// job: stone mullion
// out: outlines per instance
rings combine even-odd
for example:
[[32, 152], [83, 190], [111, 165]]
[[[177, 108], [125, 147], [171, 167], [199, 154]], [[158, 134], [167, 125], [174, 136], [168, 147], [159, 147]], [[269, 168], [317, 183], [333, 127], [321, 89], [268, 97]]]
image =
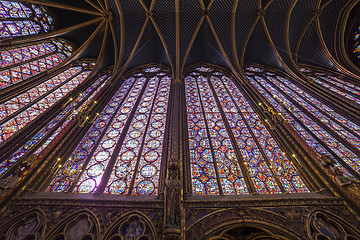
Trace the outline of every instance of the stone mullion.
[[[86, 127], [80, 127], [74, 124], [78, 121], [78, 115], [73, 121], [68, 124], [73, 126], [71, 131], [74, 131], [74, 136], [66, 141], [63, 146], [59, 151], [58, 156], [62, 156], [61, 159], [60, 164], [64, 165], [74, 149], [76, 148], [78, 144], [91, 126], [89, 123]], [[42, 180], [44, 181], [38, 181], [37, 188], [44, 192], [57, 172], [52, 172], [50, 167], [45, 175], [48, 176]], [[100, 108], [105, 104], [106, 105], [108, 99], [107, 94], [112, 89], [108, 87], [100, 90], [101, 96], [106, 96], [104, 101], [100, 100], [96, 110]], [[72, 113], [70, 111], [56, 126], [60, 127], [62, 123], [66, 121], [66, 117]], [[75, 110], [82, 105], [87, 99], [85, 98], [77, 104], [74, 108]], [[55, 129], [48, 133], [48, 137], [44, 138], [41, 142], [45, 142], [49, 136], [51, 136], [53, 132], [55, 132], [57, 128], [53, 128]], [[99, 78], [97, 77], [91, 79], [93, 80], [87, 85], [90, 87], [92, 83], [96, 81]], [[95, 88], [87, 95], [90, 96], [97, 89]], [[67, 127], [66, 127], [57, 135], [61, 135], [61, 132], [66, 131]], [[87, 88], [87, 87], [83, 89], [79, 89], [78, 93]], [[39, 142], [38, 146], [42, 146]], [[101, 82], [98, 87], [102, 84]], [[103, 81], [107, 81], [106, 79]], [[58, 141], [62, 141], [61, 139]], [[36, 149], [34, 146], [34, 150]], [[51, 140], [54, 141], [55, 139]], [[111, 92], [110, 95], [111, 97]]]
[[321, 185], [317, 181], [313, 179], [307, 170], [304, 166], [302, 166], [298, 160], [299, 159], [294, 158], [290, 153], [297, 152], [297, 150], [288, 142], [280, 135], [284, 134], [292, 137], [290, 133], [285, 129], [283, 129], [283, 127], [276, 124], [274, 130], [268, 129], [268, 130], [273, 133], [271, 134], [281, 148], [285, 150], [285, 155], [289, 162], [291, 162], [293, 166], [296, 171], [300, 175], [302, 180], [304, 181], [306, 186], [311, 190], [309, 191], [318, 191], [322, 188], [318, 187]]
[[[72, 192], [74, 189], [81, 175], [85, 170], [88, 164], [106, 132], [114, 118], [115, 118], [116, 114], [122, 105], [122, 104], [129, 92], [130, 91], [128, 91], [119, 105], [114, 112], [113, 116], [110, 118], [108, 123], [100, 135], [98, 140], [94, 145], [93, 149], [90, 152], [87, 158], [87, 159], [84, 163], [81, 170], [78, 175], [73, 181], [69, 188], [68, 192]], [[101, 103], [99, 105], [96, 109], [92, 110], [94, 111], [103, 111], [107, 105], [109, 103], [116, 93], [116, 92], [121, 86], [118, 88], [113, 88], [113, 86], [109, 84], [106, 89], [103, 90], [101, 94], [97, 94], [100, 96], [106, 96], [102, 99], [96, 101]], [[83, 130], [81, 136], [78, 141], [75, 142], [78, 144], [72, 144], [73, 147], [68, 152], [66, 158], [67, 159], [69, 158], [80, 142], [85, 136], [89, 129], [91, 128], [92, 124], [88, 124], [88, 127], [86, 127], [84, 132]], [[129, 89], [133, 88], [131, 87], [135, 84], [135, 80], [134, 82]]]
[[[277, 136], [277, 134], [284, 144], [285, 142], [286, 148], [284, 148], [290, 152], [286, 152], [289, 161], [296, 165], [295, 169], [301, 172], [300, 167], [296, 166], [301, 164], [301, 168], [305, 168], [306, 175], [302, 175], [305, 177], [310, 173], [312, 177], [307, 178], [307, 181], [313, 183], [314, 186], [316, 186], [315, 189], [319, 189], [320, 186], [323, 186], [323, 184], [319, 182], [319, 178], [315, 175], [311, 168], [306, 161], [302, 158], [300, 158], [301, 163], [297, 164], [298, 159], [294, 159], [289, 157], [295, 152], [297, 152], [301, 155], [308, 154], [302, 150], [308, 146], [305, 142], [299, 143], [297, 139], [293, 141], [289, 139], [300, 138], [297, 132], [289, 132], [287, 128], [291, 126], [286, 126], [285, 122], [285, 126], [278, 124], [274, 125], [280, 130], [272, 130], [269, 125], [264, 125], [267, 130], [274, 133], [272, 136]], [[258, 113], [260, 119], [272, 119], [273, 116], [270, 116], [268, 112], [266, 112], [262, 109], [258, 103], [264, 102], [271, 106], [271, 105], [264, 96], [258, 92], [256, 88], [255, 88], [249, 83], [251, 82], [247, 82], [243, 85], [238, 86], [244, 90], [244, 94], [247, 98], [250, 104]]]
[[[127, 133], [128, 131], [133, 118], [140, 103], [143, 95], [150, 80], [153, 76], [146, 76], [146, 80], [141, 91], [138, 96], [138, 97], [128, 118], [125, 123], [120, 137], [117, 143], [111, 156], [107, 167], [96, 191], [96, 193], [103, 193], [109, 180], [112, 171], [114, 166], [116, 163], [118, 155], [119, 154]], [[110, 121], [108, 125], [112, 124], [111, 123]], [[128, 94], [130, 91], [129, 89]], [[126, 99], [125, 96], [124, 99]]]
[[181, 135], [182, 139], [181, 144], [182, 148], [180, 148], [180, 153], [183, 159], [184, 166], [183, 171], [183, 181], [182, 181], [184, 185], [184, 198], [187, 198], [187, 196], [192, 195], [193, 191], [192, 186], [192, 181], [191, 168], [190, 157], [189, 140], [188, 123], [187, 119], [188, 119], [186, 96], [186, 91], [184, 81], [183, 79], [181, 82], [180, 88], [181, 88], [179, 109], [180, 115], [181, 126], [182, 128]]
[[[303, 129], [304, 129], [316, 140], [330, 153], [331, 153], [334, 158], [337, 159], [338, 162], [342, 163], [345, 168], [354, 175], [356, 175], [360, 180], [360, 175], [351, 167], [344, 161], [332, 150], [320, 139], [314, 134], [312, 130], [308, 129], [308, 127], [291, 112], [288, 108], [283, 106], [283, 108], [286, 112], [288, 114], [294, 119], [298, 122], [297, 123], [301, 125]], [[263, 89], [270, 95], [272, 95], [272, 93], [270, 93], [268, 89], [264, 88]], [[280, 100], [276, 98], [274, 100], [278, 102], [279, 102], [280, 105], [282, 105], [282, 103], [278, 101]], [[259, 86], [260, 85], [262, 84], [258, 82]]]
[[[211, 77], [206, 77], [218, 108], [226, 129], [228, 133], [231, 140], [234, 151], [238, 160], [241, 170], [244, 176], [244, 179], [249, 189], [249, 193], [255, 193], [257, 192], [255, 188], [252, 180], [250, 174], [249, 176], [249, 171], [241, 154], [241, 152], [236, 141], [236, 139], [231, 129], [230, 125], [228, 121], [225, 113], [222, 108], [220, 101], [210, 79], [209, 78]], [[241, 112], [240, 111], [236, 104], [236, 106], [239, 114], [242, 118], [249, 130], [251, 130], [250, 129], [243, 117]], [[232, 100], [235, 102], [232, 96], [227, 90], [226, 88], [225, 88]]]
[[77, 73], [70, 78], [65, 81], [57, 86], [46, 92], [46, 93], [35, 99], [29, 104], [19, 109], [15, 112], [9, 115], [5, 118], [1, 120], [0, 121], [0, 125], [1, 125], [12, 119], [21, 113], [34, 105], [38, 102], [42, 100], [52, 93], [56, 90], [63, 86], [84, 72], [84, 68], [83, 70]]
[[330, 134], [343, 144], [359, 157], [360, 157], [360, 150], [357, 149], [346, 140], [341, 137], [326, 125], [324, 124], [314, 116], [307, 110], [295, 101], [294, 101], [291, 96], [290, 98], [287, 94], [274, 84], [270, 81], [268, 80], [266, 81], [281, 93], [285, 96], [287, 96], [287, 99], [290, 101], [305, 114], [329, 133]]
[[[176, 126], [179, 126], [178, 121], [178, 108], [179, 104], [178, 100], [179, 92], [178, 82], [172, 78], [171, 86], [169, 92], [168, 105], [166, 113], [166, 119], [164, 131], [163, 145], [161, 157], [159, 179], [158, 194], [162, 199], [164, 194], [165, 180], [167, 172], [168, 163], [171, 157], [178, 157], [179, 153], [178, 146], [179, 144], [178, 139], [178, 135]], [[180, 157], [176, 159], [181, 159]]]
[[[235, 105], [239, 114], [249, 131], [256, 144], [270, 171], [274, 178], [280, 189], [283, 193], [287, 193], [286, 192], [283, 186], [278, 177], [273, 170], [273, 169], [267, 156], [259, 142], [257, 138], [253, 132], [252, 129], [248, 123], [241, 110], [236, 101], [229, 91], [227, 87], [225, 87], [225, 85], [222, 81], [222, 83]], [[254, 110], [254, 114], [256, 113]]]
[[219, 171], [217, 165], [216, 157], [212, 142], [210, 133], [208, 125], [204, 108], [201, 94], [200, 93], [197, 77], [195, 77], [196, 84], [197, 88], [197, 92], [199, 97], [199, 100], [205, 125], [208, 139], [213, 161], [214, 167], [216, 173], [216, 177], [219, 191], [220, 195], [222, 195], [224, 194], [222, 188], [221, 182], [219, 176]]
[[[136, 162], [134, 167], [134, 171], [129, 188], [128, 194], [126, 195], [132, 195], [132, 192], [133, 190], [136, 177], [139, 172], [139, 165], [142, 154], [144, 147], [147, 134], [150, 123], [156, 100], [156, 97], [158, 93], [161, 83], [162, 78], [159, 77], [159, 80], [158, 85], [156, 89], [155, 96], [153, 100], [151, 108], [149, 114], [149, 118], [148, 116], [147, 122], [143, 135], [141, 142], [141, 145], [138, 152], [138, 156], [136, 158]], [[145, 93], [146, 92], [142, 93], [145, 94]]]

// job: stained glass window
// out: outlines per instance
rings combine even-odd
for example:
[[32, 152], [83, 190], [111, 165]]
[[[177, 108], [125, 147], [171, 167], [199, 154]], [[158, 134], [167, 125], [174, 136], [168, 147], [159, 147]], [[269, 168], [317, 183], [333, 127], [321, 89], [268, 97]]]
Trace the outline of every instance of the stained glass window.
[[108, 194], [151, 195], [158, 193], [160, 166], [161, 162], [164, 157], [163, 150], [166, 140], [164, 136], [166, 125], [171, 78], [167, 70], [157, 67], [143, 69], [127, 77], [112, 98], [107, 104], [95, 122], [69, 157], [67, 161], [54, 178], [47, 190], [51, 192], [71, 192], [86, 193], [103, 192]]
[[308, 192], [307, 188], [292, 163], [286, 156], [283, 150], [260, 120], [258, 116], [245, 97], [243, 93], [228, 76], [209, 67], [199, 67], [188, 74], [185, 78], [189, 148], [193, 194], [224, 194], [228, 195], [252, 193], [285, 193]]
[[0, 136], [1, 137], [0, 142], [4, 141], [20, 130], [53, 105], [58, 101], [68, 94], [87, 78], [94, 64], [93, 62], [83, 62], [67, 68], [67, 69], [51, 78], [47, 81], [32, 89], [25, 93], [6, 102], [1, 105]]
[[22, 36], [35, 34], [44, 33], [51, 31], [54, 27], [54, 20], [47, 10], [40, 6], [34, 4], [14, 2], [15, 1], [6, 1], [0, 0], [0, 38], [9, 37]]
[[250, 81], [256, 88], [284, 117], [312, 148], [319, 154], [326, 154], [340, 164], [339, 166], [347, 176], [351, 176], [360, 172], [360, 162], [358, 150], [360, 146], [360, 126], [344, 116], [337, 113], [333, 109], [317, 99], [313, 96], [305, 91], [290, 78], [285, 77], [269, 72], [264, 71], [263, 73], [248, 71], [246, 73]]
[[359, 61], [360, 59], [360, 26], [356, 28], [354, 36], [353, 42], [354, 46], [353, 44], [354, 49], [353, 52], [357, 61]]
[[1, 50], [0, 53], [0, 90], [22, 81], [28, 79], [41, 73], [58, 65], [71, 55], [74, 49], [69, 42], [61, 39], [51, 39], [29, 45], [19, 46]]
[[329, 71], [325, 72], [314, 68], [303, 67], [299, 69], [310, 77], [316, 83], [327, 89], [332, 91], [350, 100], [360, 104], [360, 84], [356, 81], [352, 81], [351, 77], [342, 76], [339, 74], [333, 73]]
[[64, 129], [71, 119], [77, 115], [83, 106], [90, 102], [99, 91], [103, 88], [105, 84], [107, 79], [109, 78], [109, 74], [106, 73], [97, 78], [88, 88], [73, 99], [63, 110], [44, 127], [21, 147], [14, 153], [5, 161], [0, 164], [0, 175], [6, 171], [17, 162], [19, 158], [24, 156], [25, 154], [29, 154], [33, 153], [37, 155], [59, 134], [62, 129]]

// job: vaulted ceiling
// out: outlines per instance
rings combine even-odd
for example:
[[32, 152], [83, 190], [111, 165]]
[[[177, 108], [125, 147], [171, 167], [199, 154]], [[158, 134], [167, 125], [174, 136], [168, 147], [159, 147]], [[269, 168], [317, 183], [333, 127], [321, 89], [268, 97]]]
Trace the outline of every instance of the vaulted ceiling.
[[56, 31], [44, 35], [49, 37], [58, 36], [70, 40], [77, 46], [76, 59], [85, 57], [98, 59], [98, 70], [111, 65], [115, 65], [115, 72], [121, 73], [140, 65], [152, 62], [163, 64], [172, 68], [176, 78], [181, 76], [183, 71], [188, 65], [199, 62], [207, 62], [216, 64], [232, 70], [240, 71], [247, 62], [259, 63], [286, 69], [290, 64], [303, 63], [331, 68], [335, 67], [327, 56], [335, 56], [334, 41], [334, 32], [343, 7], [351, 1], [353, 5], [359, 0], [336, 0], [45, 0], [20, 0], [44, 5], [56, 16], [57, 22]]

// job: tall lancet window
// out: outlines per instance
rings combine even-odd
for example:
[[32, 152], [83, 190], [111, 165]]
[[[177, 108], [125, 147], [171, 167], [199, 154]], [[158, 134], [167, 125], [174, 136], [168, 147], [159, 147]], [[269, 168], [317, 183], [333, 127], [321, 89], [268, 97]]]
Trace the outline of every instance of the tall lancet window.
[[360, 26], [356, 27], [355, 29], [353, 41], [353, 52], [356, 60], [355, 63], [356, 61], [359, 65], [360, 59]]
[[2, 89], [13, 85], [17, 83], [35, 76], [58, 65], [71, 55], [74, 49], [69, 42], [61, 39], [52, 39], [24, 45], [6, 48], [0, 50], [0, 89]]
[[300, 87], [292, 79], [270, 71], [265, 71], [261, 68], [255, 67], [247, 67], [246, 74], [251, 83], [285, 118], [308, 144], [311, 147], [319, 154], [325, 154], [339, 163], [339, 166], [347, 176], [359, 178], [360, 166], [360, 126], [344, 116], [337, 113], [332, 108], [320, 101]]
[[15, 2], [17, 1], [6, 1], [0, 0], [0, 38], [31, 35], [41, 33], [45, 33], [53, 30], [54, 26], [54, 20], [47, 10], [40, 6], [34, 4]]
[[111, 75], [106, 70], [105, 72], [96, 77], [94, 81], [83, 91], [79, 93], [74, 97], [69, 98], [67, 102], [63, 107], [61, 112], [52, 119], [22, 146], [16, 151], [8, 156], [5, 161], [0, 164], [0, 174], [6, 174], [6, 172], [11, 171], [11, 168], [21, 157], [28, 156], [31, 154], [37, 155], [46, 148], [49, 144], [67, 125], [71, 120], [73, 118], [78, 115], [82, 108], [86, 106], [91, 102], [99, 91], [104, 87], [106, 82]]
[[90, 73], [95, 63], [91, 61], [87, 61], [85, 62], [79, 62], [62, 70], [63, 71], [53, 76], [48, 75], [46, 80], [23, 93], [13, 98], [8, 100], [0, 105], [1, 112], [0, 119], [0, 135], [1, 137], [0, 142], [4, 141], [15, 134], [41, 114], [51, 107], [58, 101], [68, 94], [86, 79]]
[[141, 68], [128, 76], [105, 107], [77, 147], [70, 155], [67, 161], [54, 178], [47, 190], [51, 192], [103, 193], [112, 194], [143, 195], [153, 195], [158, 193], [160, 166], [165, 157], [167, 139], [164, 134], [167, 130], [168, 103], [171, 83], [170, 73], [165, 69], [157, 67]]
[[192, 71], [186, 76], [185, 80], [187, 111], [187, 118], [192, 184], [193, 194], [224, 194], [228, 195], [254, 193], [266, 194], [273, 193], [287, 193], [308, 192], [307, 188], [291, 162], [285, 155], [283, 150], [263, 124], [245, 96], [243, 91], [235, 84], [231, 78], [222, 72], [208, 67], [200, 67]]
[[301, 67], [300, 70], [305, 73], [309, 77], [314, 80], [314, 82], [320, 85], [324, 88], [332, 91], [350, 100], [360, 104], [360, 86], [359, 82], [351, 78], [344, 75], [342, 76], [333, 72], [329, 71], [323, 71], [319, 69], [307, 67]]

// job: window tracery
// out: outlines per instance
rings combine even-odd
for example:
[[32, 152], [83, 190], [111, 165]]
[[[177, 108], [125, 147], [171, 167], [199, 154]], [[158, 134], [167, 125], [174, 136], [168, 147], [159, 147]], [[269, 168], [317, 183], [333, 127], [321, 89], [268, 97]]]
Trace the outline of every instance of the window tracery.
[[200, 67], [189, 73], [185, 78], [186, 97], [191, 170], [193, 190], [193, 194], [242, 194], [254, 192], [261, 193], [308, 192], [307, 188], [298, 174], [277, 143], [263, 124], [243, 94], [228, 76], [221, 72], [208, 67]]
[[54, 29], [54, 20], [50, 13], [44, 8], [35, 4], [21, 3], [13, 1], [8, 1], [0, 0], [0, 38], [31, 35], [42, 33], [46, 33]]
[[295, 84], [290, 78], [286, 78], [272, 72], [265, 72], [253, 71], [247, 67], [246, 74], [251, 83], [284, 117], [293, 127], [307, 143], [310, 146], [319, 154], [325, 154], [329, 156], [337, 162], [345, 175], [352, 177], [357, 175], [360, 169], [359, 154], [358, 150], [360, 142], [359, 139], [360, 127], [349, 119], [337, 113], [331, 108], [308, 93]]
[[110, 194], [123, 194], [144, 195], [157, 194], [161, 161], [163, 157], [164, 134], [166, 125], [168, 103], [171, 79], [167, 70], [157, 67], [147, 67], [134, 73], [125, 80], [81, 141], [68, 159], [64, 166], [54, 178], [47, 190], [51, 192], [62, 192], [67, 191], [85, 193], [103, 192]]
[[37, 75], [62, 63], [66, 58], [70, 57], [74, 50], [73, 46], [68, 42], [62, 39], [52, 39], [36, 43], [13, 47], [6, 49], [0, 51], [0, 89], [8, 87], [25, 80]]

